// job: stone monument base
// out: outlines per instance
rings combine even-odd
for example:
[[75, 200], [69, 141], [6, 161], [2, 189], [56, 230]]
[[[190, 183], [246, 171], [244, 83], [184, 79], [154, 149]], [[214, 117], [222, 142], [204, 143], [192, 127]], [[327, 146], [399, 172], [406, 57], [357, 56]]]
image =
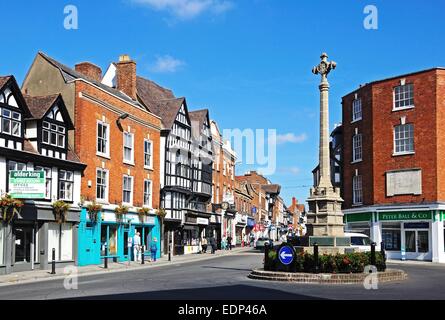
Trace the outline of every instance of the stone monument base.
[[317, 244], [319, 248], [319, 255], [328, 254], [341, 254], [354, 252], [354, 249], [350, 247], [351, 243], [349, 237], [330, 236], [308, 236], [302, 241], [302, 245], [295, 247], [297, 251], [303, 251], [312, 254], [314, 253], [314, 245]]

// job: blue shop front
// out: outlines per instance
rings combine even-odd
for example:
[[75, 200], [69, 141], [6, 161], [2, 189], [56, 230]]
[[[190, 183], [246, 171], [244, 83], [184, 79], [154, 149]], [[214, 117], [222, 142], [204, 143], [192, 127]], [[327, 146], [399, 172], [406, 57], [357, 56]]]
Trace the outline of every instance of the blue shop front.
[[160, 224], [159, 217], [153, 214], [142, 218], [135, 212], [130, 212], [123, 217], [120, 221], [116, 219], [114, 211], [104, 211], [97, 214], [96, 218], [90, 216], [84, 207], [81, 212], [81, 217], [79, 227], [79, 235], [78, 262], [79, 266], [102, 264], [106, 255], [111, 262], [135, 261], [134, 253], [132, 249], [132, 240], [137, 231], [140, 233], [141, 240], [147, 259], [151, 254], [150, 249], [155, 237], [157, 248], [157, 258], [160, 258]]

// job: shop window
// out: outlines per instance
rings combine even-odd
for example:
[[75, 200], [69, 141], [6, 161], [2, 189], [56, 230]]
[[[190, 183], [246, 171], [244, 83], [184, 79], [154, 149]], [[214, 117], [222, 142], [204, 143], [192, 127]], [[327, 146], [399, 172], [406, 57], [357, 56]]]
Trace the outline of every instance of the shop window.
[[48, 223], [48, 261], [51, 262], [52, 260], [52, 250], [55, 249], [56, 261], [73, 261], [73, 233], [72, 224], [66, 223], [61, 224], [55, 223]]
[[117, 243], [118, 239], [118, 227], [115, 225], [102, 225], [101, 228], [101, 246], [102, 250], [101, 255], [105, 257], [105, 246], [109, 247], [108, 248], [108, 256], [116, 256], [118, 252], [118, 247]]
[[385, 247], [386, 250], [391, 251], [400, 251], [401, 249], [401, 236], [400, 223], [397, 223], [393, 224], [383, 224], [382, 227], [382, 239], [384, 243]]

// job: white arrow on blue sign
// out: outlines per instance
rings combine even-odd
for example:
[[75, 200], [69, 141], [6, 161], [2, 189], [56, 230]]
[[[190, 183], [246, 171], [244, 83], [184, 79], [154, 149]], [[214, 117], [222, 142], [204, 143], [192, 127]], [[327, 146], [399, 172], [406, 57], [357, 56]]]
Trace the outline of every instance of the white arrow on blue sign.
[[284, 246], [279, 250], [279, 254], [278, 254], [280, 262], [285, 265], [290, 265], [294, 259], [293, 250], [292, 248], [288, 246]]

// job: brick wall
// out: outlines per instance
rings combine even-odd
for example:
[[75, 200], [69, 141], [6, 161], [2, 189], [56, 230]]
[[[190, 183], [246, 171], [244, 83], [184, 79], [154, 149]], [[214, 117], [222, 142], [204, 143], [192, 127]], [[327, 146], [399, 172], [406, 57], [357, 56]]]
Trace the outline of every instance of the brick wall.
[[[122, 191], [123, 175], [130, 173], [134, 180], [133, 205], [143, 205], [143, 179], [150, 179], [153, 185], [152, 196], [153, 208], [159, 208], [160, 184], [160, 157], [159, 153], [160, 147], [160, 130], [160, 120], [153, 115], [130, 105], [84, 82], [78, 81], [76, 85], [75, 120], [76, 132], [75, 149], [81, 160], [88, 165], [82, 180], [81, 194], [90, 199], [94, 199], [96, 190], [96, 168], [102, 168], [103, 164], [109, 172], [109, 203], [122, 203]], [[131, 131], [134, 135], [134, 154], [135, 166], [123, 164], [123, 133], [115, 123], [119, 115], [97, 104], [79, 96], [79, 93], [87, 94], [120, 109], [122, 112], [126, 112], [141, 120], [152, 124], [155, 128], [149, 128], [129, 118], [121, 121], [123, 129], [126, 131], [129, 125]], [[97, 121], [104, 119], [110, 124], [110, 160], [96, 155]], [[153, 144], [153, 170], [144, 170], [144, 138], [149, 138]], [[88, 188], [88, 181], [92, 182], [92, 186]]]
[[[445, 198], [445, 187], [437, 181], [445, 181], [445, 172], [441, 169], [445, 163], [442, 154], [445, 150], [445, 143], [440, 137], [445, 135], [445, 131], [441, 128], [441, 124], [445, 118], [444, 102], [445, 98], [445, 86], [444, 71], [438, 70], [432, 70], [372, 83], [348, 95], [343, 98], [343, 124], [344, 136], [343, 145], [344, 167], [344, 208], [352, 208], [352, 178], [357, 168], [363, 180], [363, 189], [364, 205], [402, 203], [434, 202]], [[422, 195], [398, 195], [390, 197], [386, 197], [386, 172], [392, 170], [422, 168]], [[394, 156], [394, 127], [401, 124], [401, 117], [406, 117], [406, 123], [414, 123], [414, 146], [415, 154], [399, 156]], [[414, 100], [415, 108], [405, 110], [393, 111], [393, 89], [401, 84], [401, 79], [405, 79], [406, 84], [414, 83]], [[356, 127], [363, 136], [363, 161], [352, 165], [352, 137]], [[362, 98], [363, 120], [352, 123], [352, 102], [356, 93]]]

